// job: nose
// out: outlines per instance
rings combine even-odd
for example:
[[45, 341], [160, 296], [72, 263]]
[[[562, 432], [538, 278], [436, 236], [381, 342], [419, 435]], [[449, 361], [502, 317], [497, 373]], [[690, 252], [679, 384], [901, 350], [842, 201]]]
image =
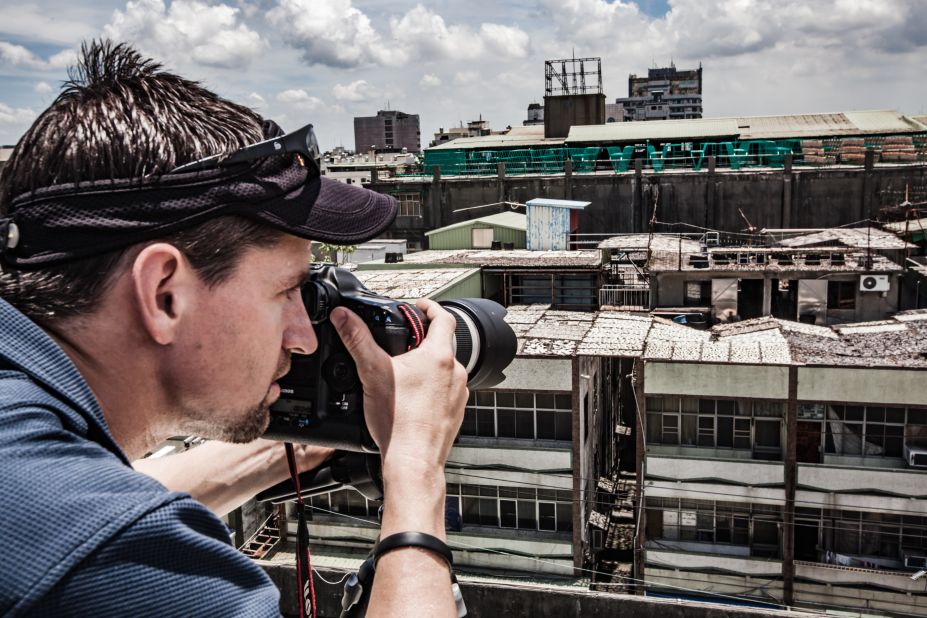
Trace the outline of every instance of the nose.
[[283, 348], [292, 353], [307, 355], [312, 354], [317, 349], [318, 343], [315, 332], [303, 303], [299, 295], [295, 295], [294, 299], [287, 303], [286, 327], [284, 331]]

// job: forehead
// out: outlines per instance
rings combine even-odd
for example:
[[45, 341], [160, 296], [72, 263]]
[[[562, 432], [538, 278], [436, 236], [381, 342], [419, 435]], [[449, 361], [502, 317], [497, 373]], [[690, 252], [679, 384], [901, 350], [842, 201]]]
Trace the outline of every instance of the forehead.
[[243, 257], [241, 267], [242, 274], [249, 276], [255, 276], [262, 280], [278, 284], [286, 283], [296, 277], [300, 277], [308, 271], [311, 259], [310, 246], [310, 241], [290, 235], [283, 235], [278, 242], [266, 247], [254, 247], [248, 250]]

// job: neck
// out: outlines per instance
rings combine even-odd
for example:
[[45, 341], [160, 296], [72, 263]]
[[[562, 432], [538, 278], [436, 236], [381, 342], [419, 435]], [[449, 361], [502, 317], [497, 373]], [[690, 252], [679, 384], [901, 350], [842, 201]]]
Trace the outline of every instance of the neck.
[[169, 433], [162, 429], [163, 422], [160, 413], [166, 407], [153, 383], [158, 371], [153, 363], [147, 362], [142, 343], [125, 325], [116, 323], [108, 316], [96, 314], [92, 316], [63, 320], [43, 327], [70, 358], [88, 384], [100, 405], [111, 434], [130, 460], [141, 458], [162, 440]]

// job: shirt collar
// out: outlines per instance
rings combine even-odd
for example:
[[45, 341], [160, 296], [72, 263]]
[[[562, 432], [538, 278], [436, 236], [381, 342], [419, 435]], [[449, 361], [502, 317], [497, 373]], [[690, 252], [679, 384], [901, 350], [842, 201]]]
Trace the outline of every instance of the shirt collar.
[[116, 454], [128, 464], [126, 456], [110, 434], [102, 409], [85, 380], [69, 357], [45, 331], [6, 301], [0, 298], [0, 359], [13, 368], [28, 375], [47, 389], [71, 404], [73, 408], [71, 415], [62, 409], [58, 411], [68, 415], [68, 421]]

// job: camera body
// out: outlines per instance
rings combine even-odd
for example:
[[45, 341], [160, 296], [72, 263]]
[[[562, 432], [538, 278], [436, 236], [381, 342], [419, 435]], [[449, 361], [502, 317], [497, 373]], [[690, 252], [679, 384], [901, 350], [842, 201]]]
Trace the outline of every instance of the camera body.
[[[269, 425], [264, 437], [285, 441], [310, 443], [342, 450], [376, 453], [378, 449], [366, 427], [363, 405], [363, 388], [355, 364], [329, 319], [330, 311], [339, 306], [344, 306], [359, 316], [369, 328], [377, 344], [393, 357], [417, 347], [425, 337], [428, 325], [427, 317], [415, 306], [373, 293], [348, 271], [329, 265], [313, 266], [309, 280], [301, 290], [303, 301], [316, 332], [319, 348], [310, 356], [294, 355], [289, 373], [280, 380], [281, 397], [271, 408]], [[458, 299], [440, 303], [458, 320], [455, 335], [455, 355], [468, 371], [468, 387], [485, 388], [501, 382], [505, 377], [502, 371], [514, 358], [516, 345], [515, 334], [504, 321], [505, 309], [493, 301], [482, 299]]]

